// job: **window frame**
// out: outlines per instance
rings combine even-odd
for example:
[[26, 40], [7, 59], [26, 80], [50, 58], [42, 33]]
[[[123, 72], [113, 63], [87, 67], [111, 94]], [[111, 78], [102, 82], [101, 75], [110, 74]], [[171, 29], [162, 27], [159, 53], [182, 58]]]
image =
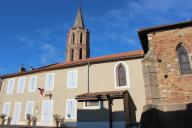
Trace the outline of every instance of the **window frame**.
[[[129, 68], [127, 63], [123, 61], [119, 61], [121, 62], [116, 63], [114, 67], [114, 77], [115, 89], [119, 89], [130, 88], [130, 81]], [[121, 64], [124, 66], [126, 74], [126, 79], [127, 85], [125, 86], [118, 86], [117, 81], [117, 69], [120, 63]]]
[[[21, 119], [22, 110], [23, 104], [22, 102], [15, 102], [14, 105], [13, 112], [13, 116], [12, 114], [13, 118], [12, 116], [12, 124], [18, 124]], [[13, 121], [17, 121], [15, 120], [13, 120], [14, 119], [14, 115], [16, 106], [16, 104], [19, 104], [20, 105], [19, 118], [18, 122], [13, 122]]]
[[[37, 86], [37, 76], [31, 76], [29, 79], [28, 91], [29, 93], [34, 92], [36, 92]], [[35, 89], [33, 90], [30, 89], [31, 83], [32, 78], [35, 78]]]
[[[95, 102], [99, 102], [99, 105], [98, 106], [86, 106], [86, 102], [90, 102], [90, 101], [86, 101], [84, 102], [84, 109], [100, 109], [101, 108], [101, 101], [95, 101]], [[92, 102], [92, 101], [91, 101]]]
[[[78, 70], [70, 70], [68, 71], [67, 72], [67, 89], [73, 89], [77, 88], [78, 82]], [[73, 87], [69, 86], [70, 85], [69, 80], [70, 82], [69, 78], [70, 79], [69, 75], [70, 76], [69, 74], [71, 73], [75, 73], [76, 75], [75, 85], [71, 86]]]
[[[44, 125], [48, 125], [46, 126], [53, 125], [53, 121], [54, 107], [54, 100], [44, 100], [42, 101], [42, 105], [41, 118], [41, 123]], [[44, 107], [44, 103], [47, 102], [48, 102], [52, 104], [52, 111], [51, 115], [52, 113], [51, 118], [51, 122], [46, 123], [48, 124], [44, 124], [45, 122], [43, 120]], [[49, 123], [50, 123], [50, 124], [49, 125]]]
[[[24, 93], [25, 89], [26, 78], [24, 77], [20, 77], [18, 80], [17, 93]], [[20, 89], [20, 82], [22, 78], [23, 80], [23, 88]], [[22, 89], [22, 90], [21, 91], [21, 89]]]
[[[176, 50], [176, 54], [178, 61], [179, 68], [181, 76], [182, 75], [187, 75], [192, 74], [192, 67], [190, 58], [189, 53], [186, 47], [181, 43], [177, 45]], [[179, 53], [179, 49], [182, 48], [185, 50], [185, 57], [187, 57], [187, 62], [188, 60], [187, 64], [189, 64], [190, 68], [190, 70], [188, 69], [190, 72], [184, 72], [184, 70], [187, 70], [182, 68], [182, 64], [184, 64], [184, 62], [181, 62], [181, 56], [180, 58], [181, 54], [180, 56], [181, 53]]]
[[27, 101], [25, 105], [25, 113], [24, 118], [26, 119], [27, 110], [28, 104], [32, 103], [33, 104], [31, 116], [32, 115], [34, 114], [34, 101]]
[[6, 114], [4, 113], [5, 105], [9, 105], [8, 114], [7, 112], [6, 119], [7, 119], [10, 113], [11, 107], [11, 102], [7, 102], [3, 103], [3, 105], [2, 114]]
[[[74, 99], [66, 99], [66, 105], [65, 118], [70, 120], [71, 119], [77, 119], [77, 101]], [[74, 114], [75, 112], [74, 117], [70, 118], [67, 116], [68, 110], [68, 105], [67, 105], [69, 101], [74, 101], [75, 103], [74, 108], [75, 106], [75, 111]]]
[[[13, 92], [15, 83], [15, 79], [10, 79], [9, 79], [7, 84], [6, 93], [7, 94], [12, 94]], [[8, 91], [9, 81], [11, 81], [12, 80], [13, 82], [11, 87], [11, 91]]]
[[[55, 73], [46, 73], [45, 80], [45, 91], [52, 91], [54, 89], [55, 79]], [[50, 75], [53, 76], [53, 80], [52, 83], [51, 88], [48, 88], [47, 78], [49, 74]]]

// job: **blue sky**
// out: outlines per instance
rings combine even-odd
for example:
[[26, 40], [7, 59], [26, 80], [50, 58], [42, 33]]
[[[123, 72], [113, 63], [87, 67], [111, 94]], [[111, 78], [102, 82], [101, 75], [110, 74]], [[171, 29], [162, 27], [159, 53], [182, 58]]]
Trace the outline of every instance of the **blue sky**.
[[[65, 59], [66, 33], [69, 28], [73, 25], [77, 9], [79, 6], [78, 0], [0, 0], [0, 74], [5, 74], [15, 72], [17, 72], [21, 64], [24, 64], [26, 68], [33, 67], [37, 67], [58, 62], [63, 62]], [[141, 49], [140, 42], [137, 35], [137, 30], [141, 28], [162, 24], [173, 23], [192, 19], [191, 9], [192, 10], [192, 0], [82, 0], [83, 13], [86, 27], [89, 29], [91, 36], [90, 42], [91, 50], [91, 57], [130, 51]]]

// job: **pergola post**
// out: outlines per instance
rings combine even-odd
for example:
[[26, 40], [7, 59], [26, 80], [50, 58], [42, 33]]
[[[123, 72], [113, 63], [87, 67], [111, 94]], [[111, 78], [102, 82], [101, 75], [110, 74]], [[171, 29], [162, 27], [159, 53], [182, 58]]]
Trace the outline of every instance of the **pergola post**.
[[112, 121], [113, 123], [112, 116], [112, 110], [113, 100], [112, 96], [108, 95], [107, 96], [108, 103], [109, 111], [109, 128], [113, 128]]

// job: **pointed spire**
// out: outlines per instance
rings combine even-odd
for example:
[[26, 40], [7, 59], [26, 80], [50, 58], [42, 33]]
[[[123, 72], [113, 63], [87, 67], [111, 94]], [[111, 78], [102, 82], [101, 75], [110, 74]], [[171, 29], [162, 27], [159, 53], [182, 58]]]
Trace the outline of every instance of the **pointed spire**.
[[74, 27], [84, 27], [84, 24], [82, 15], [81, 8], [79, 8], [77, 12], [76, 18], [75, 22]]

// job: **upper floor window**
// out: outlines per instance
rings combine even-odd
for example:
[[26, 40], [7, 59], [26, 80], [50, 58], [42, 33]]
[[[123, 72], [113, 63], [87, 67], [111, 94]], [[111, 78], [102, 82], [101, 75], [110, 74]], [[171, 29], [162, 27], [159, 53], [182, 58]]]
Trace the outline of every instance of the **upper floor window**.
[[46, 81], [45, 86], [45, 90], [53, 90], [54, 86], [54, 80], [55, 74], [53, 73], [50, 73], [46, 74]]
[[116, 87], [130, 87], [129, 78], [129, 73], [128, 75], [129, 71], [127, 64], [123, 62], [119, 62], [121, 63], [117, 63], [117, 65], [116, 65], [114, 70], [115, 78], [115, 83]]
[[179, 62], [181, 74], [187, 74], [192, 73], [191, 68], [190, 62], [189, 58], [188, 53], [185, 47], [180, 44], [178, 45], [176, 51], [177, 49], [177, 54]]
[[77, 88], [77, 74], [78, 76], [77, 70], [70, 70], [72, 71], [68, 71], [67, 78], [67, 88]]
[[34, 76], [30, 77], [29, 83], [28, 92], [35, 92], [36, 91], [37, 83], [37, 76]]
[[25, 77], [21, 77], [23, 78], [19, 78], [17, 90], [17, 93], [23, 93], [25, 88]]
[[11, 94], [13, 91], [14, 87], [15, 79], [9, 79], [7, 87], [7, 91], [6, 92], [7, 94]]

